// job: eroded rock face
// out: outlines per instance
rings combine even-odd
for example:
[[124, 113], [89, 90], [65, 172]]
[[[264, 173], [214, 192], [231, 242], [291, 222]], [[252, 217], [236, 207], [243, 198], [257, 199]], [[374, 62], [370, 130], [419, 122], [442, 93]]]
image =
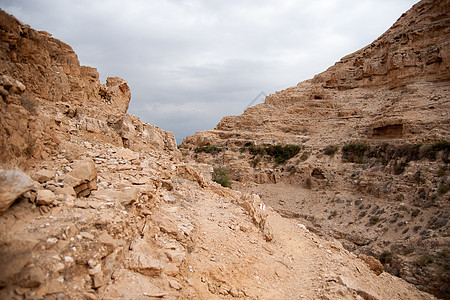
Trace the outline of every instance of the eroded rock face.
[[[268, 96], [264, 103], [249, 108], [240, 116], [225, 116], [214, 129], [198, 133], [183, 140], [181, 147], [186, 158], [224, 168], [242, 192], [256, 192], [285, 217], [304, 218], [316, 231], [341, 239], [349, 249], [375, 256], [383, 261], [385, 269], [445, 298], [449, 292], [444, 286], [448, 280], [440, 265], [448, 265], [441, 257], [448, 247], [448, 187], [450, 182], [448, 163], [450, 132], [449, 128], [450, 68], [450, 4], [446, 1], [423, 0], [419, 2], [399, 18], [390, 29], [368, 46], [345, 57], [325, 71], [295, 86]], [[270, 147], [300, 145], [301, 151], [292, 158], [287, 152], [273, 155]], [[219, 153], [202, 152], [202, 148], [215, 146]]]
[[36, 31], [1, 10], [0, 15], [0, 39], [2, 43], [0, 55], [2, 62], [0, 70], [0, 93], [2, 100], [0, 115], [0, 155], [3, 162], [12, 158], [22, 160], [27, 165], [26, 159], [44, 159], [59, 152], [62, 143], [78, 139], [97, 140], [140, 151], [147, 149], [166, 149], [177, 151], [174, 135], [151, 125], [142, 123], [139, 118], [126, 114], [131, 97], [131, 93], [126, 81], [117, 77], [108, 77], [105, 84], [100, 84], [98, 71], [94, 68], [80, 65], [77, 56], [70, 46], [52, 37], [49, 33]]

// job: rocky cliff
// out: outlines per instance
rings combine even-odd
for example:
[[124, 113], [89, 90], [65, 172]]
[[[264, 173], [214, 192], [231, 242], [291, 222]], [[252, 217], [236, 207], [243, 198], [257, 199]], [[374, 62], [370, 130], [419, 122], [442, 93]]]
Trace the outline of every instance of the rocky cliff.
[[161, 130], [157, 127], [142, 123], [139, 119], [126, 113], [131, 96], [130, 90], [125, 80], [117, 77], [107, 79], [105, 84], [100, 84], [98, 71], [93, 67], [80, 66], [77, 56], [70, 46], [54, 38], [48, 32], [38, 32], [3, 12], [0, 16], [1, 61], [0, 70], [0, 91], [2, 98], [0, 121], [1, 127], [0, 154], [2, 161], [21, 160], [26, 164], [31, 159], [47, 158], [64, 150], [67, 143], [74, 140], [94, 140], [127, 147], [137, 151], [150, 148], [176, 151], [176, 144], [172, 133]]
[[450, 34], [450, 3], [446, 1], [424, 1], [419, 2], [399, 18], [391, 28], [371, 44], [343, 58], [329, 69], [298, 85], [268, 96], [264, 103], [248, 108], [242, 115], [224, 117], [214, 129], [198, 133], [185, 139], [181, 145], [184, 156], [226, 170], [238, 190], [257, 193], [282, 215], [304, 221], [314, 232], [339, 239], [349, 250], [372, 255], [381, 260], [390, 272], [442, 297], [448, 297], [449, 204], [448, 198], [449, 174], [448, 170], [450, 94], [449, 48]]

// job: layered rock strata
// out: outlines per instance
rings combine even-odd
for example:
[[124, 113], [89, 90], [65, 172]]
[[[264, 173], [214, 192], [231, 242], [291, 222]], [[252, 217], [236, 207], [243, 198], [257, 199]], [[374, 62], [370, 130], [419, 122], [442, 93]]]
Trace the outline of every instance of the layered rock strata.
[[[382, 260], [389, 271], [437, 295], [448, 297], [448, 275], [449, 224], [450, 210], [447, 193], [450, 182], [448, 167], [450, 147], [450, 101], [450, 43], [450, 4], [446, 1], [423, 0], [400, 17], [390, 29], [368, 46], [345, 57], [324, 72], [295, 86], [268, 96], [264, 103], [248, 108], [241, 116], [225, 116], [214, 129], [198, 133], [184, 140], [181, 147], [185, 157], [226, 170], [239, 190], [256, 192], [278, 211], [288, 217], [306, 219], [312, 231], [337, 237], [351, 250], [368, 253]], [[301, 149], [294, 157], [289, 156], [293, 145]]]
[[58, 153], [64, 149], [66, 143], [75, 140], [96, 140], [122, 146], [138, 151], [149, 149], [166, 149], [177, 151], [173, 134], [148, 124], [144, 124], [136, 117], [126, 114], [131, 96], [130, 90], [125, 80], [117, 77], [109, 77], [104, 84], [100, 84], [98, 71], [94, 68], [80, 65], [77, 56], [70, 46], [54, 38], [48, 32], [36, 31], [4, 12], [0, 13], [0, 39], [1, 43], [0, 60], [0, 92], [2, 99], [0, 118], [1, 129], [0, 150], [1, 160], [23, 160], [47, 158]]

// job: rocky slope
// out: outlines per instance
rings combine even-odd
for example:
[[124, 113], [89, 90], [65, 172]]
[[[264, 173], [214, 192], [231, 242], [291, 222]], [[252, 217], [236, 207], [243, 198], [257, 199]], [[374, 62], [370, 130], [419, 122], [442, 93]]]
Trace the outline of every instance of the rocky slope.
[[450, 42], [450, 3], [446, 1], [424, 1], [415, 5], [399, 19], [389, 30], [367, 47], [345, 57], [324, 72], [295, 86], [268, 96], [264, 103], [247, 109], [242, 115], [224, 117], [215, 129], [197, 133], [185, 139], [181, 146], [184, 157], [227, 170], [237, 190], [257, 193], [282, 215], [300, 220], [309, 226], [310, 230], [328, 237], [338, 238], [349, 250], [372, 255], [381, 260], [389, 272], [401, 277], [423, 289], [444, 298], [449, 298], [449, 269], [448, 260], [450, 211], [448, 193], [450, 177], [448, 172], [450, 92]]
[[108, 78], [106, 84], [100, 84], [97, 71], [93, 68], [80, 66], [75, 53], [70, 47], [45, 32], [38, 32], [0, 10], [1, 67], [0, 162], [0, 299], [220, 299], [233, 298], [256, 299], [291, 298], [312, 299], [435, 299], [430, 295], [418, 290], [412, 285], [383, 271], [381, 264], [372, 257], [352, 254], [336, 241], [322, 239], [297, 221], [281, 217], [254, 194], [230, 190], [211, 181], [211, 165], [183, 162], [172, 134], [142, 122], [137, 118], [126, 113], [131, 93], [125, 81], [119, 78]]

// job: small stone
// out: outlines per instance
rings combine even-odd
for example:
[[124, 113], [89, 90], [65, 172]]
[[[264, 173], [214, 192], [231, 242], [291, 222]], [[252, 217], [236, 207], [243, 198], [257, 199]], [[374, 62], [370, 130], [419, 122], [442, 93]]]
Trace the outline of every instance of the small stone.
[[59, 262], [55, 264], [53, 268], [53, 271], [58, 272], [59, 272], [65, 269], [65, 265], [60, 262]]
[[69, 263], [73, 263], [74, 261], [74, 259], [73, 258], [69, 256], [65, 256], [64, 259], [65, 262]]
[[93, 288], [96, 289], [97, 289], [104, 285], [103, 274], [104, 273], [100, 272], [95, 274], [94, 274], [92, 278]]
[[83, 294], [87, 300], [96, 300], [98, 299], [96, 295], [94, 293], [86, 292]]
[[51, 205], [56, 200], [56, 196], [52, 191], [48, 190], [40, 190], [38, 191], [37, 192], [36, 203], [39, 205]]
[[47, 241], [48, 244], [53, 245], [57, 243], [58, 241], [58, 239], [54, 237], [52, 238], [48, 238]]
[[57, 195], [72, 195], [70, 196], [76, 197], [76, 193], [72, 186], [67, 185], [63, 187], [57, 187], [53, 192]]
[[39, 267], [34, 267], [24, 270], [24, 271], [21, 275], [20, 286], [28, 288], [34, 288], [40, 286], [44, 281], [45, 283], [46, 276], [42, 269]]
[[91, 240], [95, 239], [95, 236], [87, 232], [80, 232], [79, 236], [80, 235], [83, 239], [84, 238]]
[[165, 195], [163, 198], [165, 202], [169, 203], [173, 203], [175, 202], [175, 198], [173, 196], [169, 195]]
[[94, 275], [99, 273], [102, 272], [102, 266], [101, 264], [97, 264], [95, 267], [88, 270], [89, 275]]
[[239, 297], [240, 293], [239, 295], [239, 291], [236, 287], [232, 287], [229, 292], [231, 295], [231, 296], [235, 297]]
[[133, 252], [130, 257], [129, 262], [129, 268], [147, 276], [159, 276], [163, 270], [163, 266], [160, 260], [155, 259], [149, 254], [141, 252]]
[[43, 169], [31, 175], [31, 177], [32, 179], [41, 183], [46, 182], [52, 180], [55, 176], [55, 172], [49, 170]]
[[90, 268], [94, 268], [97, 264], [97, 262], [95, 260], [91, 259], [88, 260], [88, 265]]
[[169, 279], [168, 282], [169, 282], [169, 286], [174, 289], [176, 290], [180, 290], [182, 287], [181, 285], [177, 280], [173, 279]]
[[174, 277], [178, 275], [179, 273], [179, 269], [177, 265], [173, 263], [169, 263], [164, 266], [164, 270], [163, 271], [166, 275]]

